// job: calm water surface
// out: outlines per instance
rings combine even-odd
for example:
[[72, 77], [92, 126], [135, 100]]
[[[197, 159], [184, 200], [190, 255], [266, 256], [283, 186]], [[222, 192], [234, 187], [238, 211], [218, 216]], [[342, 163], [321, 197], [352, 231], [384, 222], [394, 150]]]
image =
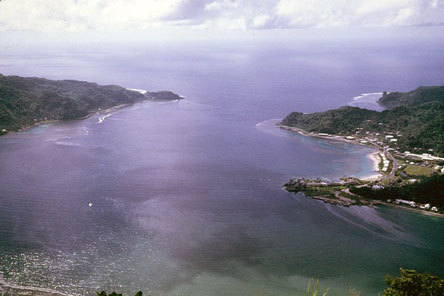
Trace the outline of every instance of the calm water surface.
[[138, 290], [150, 291], [155, 295], [302, 295], [310, 277], [320, 278], [323, 287], [330, 287], [330, 295], [345, 295], [351, 286], [367, 295], [375, 295], [384, 288], [383, 278], [386, 273], [397, 273], [399, 267], [413, 268], [444, 276], [444, 269], [439, 263], [444, 261], [444, 220], [387, 208], [338, 207], [282, 191], [281, 186], [291, 176], [338, 178], [346, 174], [361, 176], [371, 173], [371, 164], [366, 155], [373, 151], [365, 147], [307, 138], [276, 128], [274, 123], [291, 111], [315, 112], [346, 104], [363, 93], [413, 89], [419, 85], [444, 84], [443, 45], [425, 48], [400, 49], [390, 45], [382, 49], [376, 46], [322, 44], [310, 49], [304, 46], [283, 47], [171, 48], [168, 52], [149, 48], [131, 48], [126, 51], [101, 48], [94, 52], [55, 50], [30, 54], [12, 53], [0, 55], [2, 73], [58, 79], [72, 78], [153, 90], [169, 89], [187, 97], [179, 102], [156, 103], [146, 102], [116, 111], [99, 123], [100, 113], [85, 120], [42, 125], [26, 131], [0, 138], [0, 269], [10, 281], [25, 285], [48, 287], [71, 293], [92, 295], [94, 291], [104, 289], [132, 293]]

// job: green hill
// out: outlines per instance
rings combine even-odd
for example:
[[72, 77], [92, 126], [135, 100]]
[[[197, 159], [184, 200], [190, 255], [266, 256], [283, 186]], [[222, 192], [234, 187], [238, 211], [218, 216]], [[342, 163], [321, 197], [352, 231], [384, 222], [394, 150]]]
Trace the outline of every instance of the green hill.
[[0, 134], [11, 131], [30, 126], [38, 122], [46, 120], [69, 120], [82, 118], [93, 112], [123, 104], [132, 104], [144, 100], [171, 100], [182, 99], [177, 95], [169, 91], [155, 92], [149, 92], [143, 94], [113, 85], [102, 86], [95, 83], [71, 80], [63, 80], [57, 81], [40, 78], [27, 78], [16, 76], [5, 76], [0, 74]]
[[414, 90], [406, 93], [400, 92], [394, 92], [388, 93], [384, 92], [383, 96], [378, 102], [389, 109], [401, 106], [414, 106], [429, 102], [436, 101], [444, 103], [444, 86], [421, 86]]
[[428, 151], [428, 149], [432, 149], [441, 156], [444, 156], [444, 87], [421, 87], [411, 92], [405, 93], [394, 93], [386, 94], [378, 101], [382, 104], [390, 108], [382, 112], [373, 111], [354, 107], [343, 107], [323, 112], [308, 114], [297, 112], [290, 113], [282, 122], [283, 125], [300, 128], [309, 132], [324, 133], [343, 135], [352, 135], [360, 128], [360, 134], [371, 133], [390, 133], [397, 134], [398, 141], [397, 145], [401, 151], [410, 150]]

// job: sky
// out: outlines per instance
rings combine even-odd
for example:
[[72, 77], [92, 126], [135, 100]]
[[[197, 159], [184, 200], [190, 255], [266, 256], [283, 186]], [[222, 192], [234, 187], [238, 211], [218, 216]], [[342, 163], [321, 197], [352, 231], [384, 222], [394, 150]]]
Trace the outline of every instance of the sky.
[[278, 0], [0, 0], [0, 32], [71, 32], [114, 31], [183, 28], [189, 30], [277, 30], [293, 28], [376, 27], [444, 26], [444, 0]]

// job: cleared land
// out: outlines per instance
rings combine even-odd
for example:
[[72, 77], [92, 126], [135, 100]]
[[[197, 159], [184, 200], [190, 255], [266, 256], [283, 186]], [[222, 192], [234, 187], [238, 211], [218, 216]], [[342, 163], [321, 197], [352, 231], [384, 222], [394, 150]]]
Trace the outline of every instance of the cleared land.
[[408, 175], [413, 176], [428, 176], [432, 175], [433, 171], [433, 169], [429, 167], [425, 167], [413, 165], [407, 165], [405, 169], [405, 171]]

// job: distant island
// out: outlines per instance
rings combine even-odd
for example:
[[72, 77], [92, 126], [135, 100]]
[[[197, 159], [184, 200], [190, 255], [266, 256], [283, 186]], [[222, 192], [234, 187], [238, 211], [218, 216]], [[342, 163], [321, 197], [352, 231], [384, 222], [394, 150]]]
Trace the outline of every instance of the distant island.
[[103, 86], [90, 82], [71, 80], [51, 80], [40, 78], [28, 78], [16, 76], [5, 76], [0, 73], [0, 135], [26, 128], [42, 122], [60, 120], [70, 120], [84, 118], [90, 114], [118, 106], [127, 105], [146, 100], [178, 100], [183, 98], [170, 91], [150, 92], [138, 89], [128, 89], [114, 85]]
[[293, 178], [283, 186], [290, 192], [303, 192], [307, 195], [328, 202], [347, 206], [352, 205], [365, 205], [379, 203], [384, 203], [420, 212], [443, 216], [444, 208], [444, 86], [422, 86], [410, 92], [384, 92], [378, 103], [388, 109], [380, 112], [349, 106], [323, 112], [308, 114], [292, 112], [278, 124], [279, 127], [297, 132], [307, 136], [313, 136], [327, 139], [345, 141], [357, 144], [370, 146], [379, 150], [379, 160], [378, 169], [381, 174], [379, 178], [371, 180], [361, 180], [354, 178], [345, 178], [338, 182], [327, 182], [320, 180], [307, 180], [303, 178]]

